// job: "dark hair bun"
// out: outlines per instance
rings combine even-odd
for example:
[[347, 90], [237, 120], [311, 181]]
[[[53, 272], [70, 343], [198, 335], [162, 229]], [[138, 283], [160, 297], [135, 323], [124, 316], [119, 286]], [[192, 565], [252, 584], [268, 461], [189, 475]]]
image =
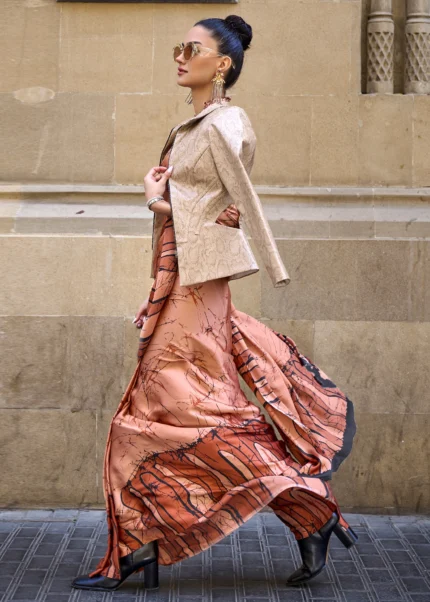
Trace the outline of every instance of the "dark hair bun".
[[243, 50], [246, 50], [250, 45], [252, 38], [252, 29], [250, 25], [245, 22], [243, 18], [237, 15], [228, 15], [224, 20], [226, 26], [238, 36], [242, 44]]

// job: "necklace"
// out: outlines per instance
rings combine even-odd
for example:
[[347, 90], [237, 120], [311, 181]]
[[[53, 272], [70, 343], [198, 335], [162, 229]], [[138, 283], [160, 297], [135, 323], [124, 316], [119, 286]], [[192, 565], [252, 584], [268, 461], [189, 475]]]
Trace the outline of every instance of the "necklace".
[[[212, 104], [216, 103], [221, 104], [226, 104], [231, 101], [231, 97], [227, 96], [226, 96], [219, 99], [214, 99], [208, 100], [204, 102], [204, 107], [201, 112], [205, 109]], [[200, 113], [197, 113], [193, 116], [196, 116]]]

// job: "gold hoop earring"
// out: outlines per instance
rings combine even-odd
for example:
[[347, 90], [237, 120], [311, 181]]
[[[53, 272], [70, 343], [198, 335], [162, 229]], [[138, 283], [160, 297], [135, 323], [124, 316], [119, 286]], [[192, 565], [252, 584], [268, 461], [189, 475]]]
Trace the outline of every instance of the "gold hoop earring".
[[211, 101], [215, 101], [215, 102], [219, 101], [224, 98], [224, 88], [225, 80], [223, 75], [221, 71], [217, 70], [216, 74], [211, 81], [213, 82], [213, 85]]

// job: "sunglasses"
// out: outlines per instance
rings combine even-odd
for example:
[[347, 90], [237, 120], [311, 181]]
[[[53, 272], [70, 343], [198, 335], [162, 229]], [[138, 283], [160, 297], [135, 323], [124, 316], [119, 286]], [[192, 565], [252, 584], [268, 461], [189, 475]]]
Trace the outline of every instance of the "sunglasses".
[[[214, 56], [227, 56], [212, 49], [207, 47], [202, 46], [193, 42], [186, 43], [188, 44], [179, 43], [173, 47], [173, 59], [176, 60], [178, 56], [183, 53], [184, 59], [187, 61], [197, 55], [204, 56], [211, 56], [210, 52]], [[234, 62], [232, 60], [232, 67], [235, 68]]]

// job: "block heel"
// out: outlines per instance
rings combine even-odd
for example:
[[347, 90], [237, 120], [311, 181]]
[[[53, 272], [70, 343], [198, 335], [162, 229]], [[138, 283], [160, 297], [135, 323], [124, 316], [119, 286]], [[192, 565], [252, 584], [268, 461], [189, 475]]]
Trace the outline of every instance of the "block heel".
[[152, 590], [159, 588], [159, 583], [158, 564], [157, 559], [144, 567], [144, 585], [145, 589]]
[[346, 548], [350, 548], [356, 544], [358, 540], [358, 536], [351, 527], [345, 529], [339, 522], [335, 527], [333, 531], [334, 533]]
[[119, 579], [108, 577], [98, 574], [91, 576], [84, 574], [75, 578], [71, 585], [74, 589], [79, 589], [101, 591], [112, 591], [118, 589], [123, 582], [132, 574], [144, 568], [144, 586], [148, 589], [158, 589], [159, 585], [158, 578], [158, 544], [157, 540], [153, 540], [140, 548], [129, 554], [120, 558], [120, 573], [121, 575]]

